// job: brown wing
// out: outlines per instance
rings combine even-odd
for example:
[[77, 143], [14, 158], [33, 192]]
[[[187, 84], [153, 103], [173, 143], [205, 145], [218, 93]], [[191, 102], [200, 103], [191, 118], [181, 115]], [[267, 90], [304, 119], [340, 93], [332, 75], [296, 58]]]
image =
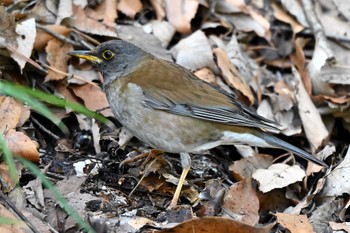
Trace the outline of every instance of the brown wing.
[[[199, 119], [223, 124], [244, 126], [269, 129], [276, 129], [277, 124], [256, 114], [236, 101], [235, 96], [229, 94], [199, 79], [188, 70], [174, 63], [163, 60], [157, 59], [152, 56], [144, 60], [137, 71], [128, 75], [129, 81], [142, 87], [145, 95], [145, 105], [151, 108], [168, 112], [175, 114], [187, 116]], [[139, 79], [140, 75], [144, 78]]]

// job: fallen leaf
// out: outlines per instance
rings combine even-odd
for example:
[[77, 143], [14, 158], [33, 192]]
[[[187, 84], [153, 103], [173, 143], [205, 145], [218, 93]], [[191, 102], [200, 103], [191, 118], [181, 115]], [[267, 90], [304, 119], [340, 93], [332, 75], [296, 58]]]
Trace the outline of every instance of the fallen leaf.
[[73, 8], [73, 4], [72, 0], [66, 0], [62, 1], [59, 1], [58, 6], [56, 22], [55, 24], [57, 25], [61, 24], [62, 20], [66, 19], [67, 18], [71, 18], [69, 17], [73, 16], [73, 11], [72, 6]]
[[313, 233], [315, 232], [309, 220], [306, 215], [295, 215], [283, 213], [276, 213], [275, 215], [277, 218], [277, 222], [281, 224], [284, 228], [286, 228], [292, 233]]
[[234, 184], [230, 188], [226, 193], [224, 198], [224, 202], [222, 207], [227, 214], [234, 219], [241, 222], [252, 226], [256, 225], [259, 221], [259, 200], [256, 193], [255, 188], [254, 190], [250, 177]]
[[17, 128], [16, 127], [20, 121], [22, 113], [23, 105], [14, 100], [13, 98], [4, 96], [0, 96], [0, 132], [3, 133], [11, 129]]
[[155, 36], [162, 42], [162, 46], [165, 48], [168, 46], [176, 31], [173, 25], [172, 25], [168, 22], [164, 20], [162, 21], [156, 20], [152, 20], [154, 21], [151, 21], [152, 28], [152, 32], [154, 36]]
[[177, 63], [191, 70], [197, 70], [201, 68], [208, 67], [214, 67], [213, 57], [210, 45], [208, 39], [202, 31], [199, 30], [182, 40], [171, 49], [171, 51], [176, 60]]
[[343, 198], [339, 198], [331, 197], [331, 199], [328, 199], [326, 202], [319, 206], [314, 210], [313, 210], [309, 219], [314, 228], [315, 232], [328, 232], [329, 228], [330, 228], [328, 223], [331, 221], [338, 221], [339, 219], [339, 213], [344, 205], [344, 200]]
[[12, 129], [8, 130], [5, 135], [5, 140], [8, 147], [12, 154], [18, 155], [24, 158], [33, 162], [38, 163], [39, 161], [39, 153], [37, 149], [38, 145], [32, 141], [29, 137], [22, 132], [18, 132]]
[[11, 176], [8, 165], [4, 162], [3, 161], [0, 165], [0, 172], [1, 182], [0, 187], [3, 193], [8, 193], [15, 188], [18, 183], [20, 176], [21, 175], [18, 175], [23, 167], [18, 165], [16, 162], [16, 168], [17, 176], [15, 177], [11, 177]]
[[343, 230], [347, 232], [348, 233], [350, 232], [350, 223], [348, 222], [339, 222], [341, 223], [333, 222], [329, 222], [330, 227], [335, 231], [341, 231]]
[[249, 179], [252, 175], [257, 169], [266, 168], [268, 168], [273, 162], [273, 157], [269, 155], [259, 154], [255, 156], [247, 157], [234, 162], [231, 166], [230, 164], [229, 170], [233, 175], [233, 177], [237, 180]]
[[274, 224], [267, 225], [262, 227], [254, 227], [228, 218], [218, 217], [206, 217], [200, 218], [190, 220], [182, 223], [173, 228], [164, 230], [156, 231], [162, 233], [180, 233], [199, 232], [222, 233], [269, 233], [271, 230]]
[[132, 19], [134, 18], [136, 14], [142, 10], [142, 3], [139, 1], [141, 0], [120, 0], [118, 3], [118, 10], [119, 10]]
[[195, 72], [194, 73], [196, 76], [202, 80], [215, 85], [216, 83], [216, 77], [212, 71], [210, 69], [206, 68], [201, 68], [203, 69], [198, 70]]
[[219, 67], [226, 82], [236, 90], [237, 90], [241, 93], [246, 97], [247, 97], [250, 103], [250, 104], [254, 103], [254, 97], [245, 79], [240, 75], [238, 71], [232, 64], [228, 58], [225, 52], [220, 48], [217, 48], [213, 50], [213, 51], [217, 58], [217, 63]]
[[[102, 36], [107, 36], [114, 37], [114, 38], [118, 37], [117, 33], [114, 27], [110, 27], [109, 25], [104, 24], [96, 19], [90, 16], [93, 12], [93, 10], [90, 10], [89, 15], [85, 12], [83, 8], [79, 6], [75, 6], [73, 9], [74, 11], [74, 15], [76, 16], [74, 20], [74, 26], [79, 30], [89, 33]], [[101, 16], [100, 13], [99, 16]]]
[[[34, 46], [34, 50], [42, 51], [47, 45], [49, 41], [53, 39], [55, 37], [50, 34], [44, 31], [39, 29], [37, 32], [37, 36], [35, 38]], [[63, 36], [67, 36], [71, 31], [71, 29], [61, 25], [45, 25], [44, 28], [48, 29], [48, 30], [61, 35]]]
[[162, 0], [150, 0], [151, 4], [155, 11], [157, 16], [157, 20], [162, 20], [165, 16], [165, 2]]
[[272, 3], [272, 7], [274, 12], [274, 16], [279, 20], [288, 24], [292, 27], [294, 35], [295, 34], [296, 34], [303, 30], [304, 28], [303, 26], [296, 21], [293, 17], [288, 14], [283, 10], [282, 10], [280, 6], [275, 3]]
[[[91, 110], [94, 111], [101, 110], [109, 106], [105, 93], [103, 92], [101, 88], [94, 85], [88, 84], [84, 84], [86, 85], [75, 86], [77, 87], [72, 88], [73, 91], [77, 96], [83, 100], [85, 106]], [[107, 117], [112, 116], [114, 116], [113, 115], [110, 108], [104, 110], [100, 113]]]
[[348, 150], [343, 160], [338, 166], [334, 168], [326, 178], [326, 181], [325, 186], [321, 192], [322, 195], [327, 196], [340, 196], [344, 194], [345, 193], [350, 193], [350, 175], [349, 177], [350, 171], [350, 148], [348, 148]]
[[[0, 224], [0, 231], [3, 233], [14, 233], [12, 232], [20, 233], [24, 233], [29, 231], [29, 230], [25, 223], [15, 217], [13, 213], [11, 213], [11, 211], [6, 208], [0, 203], [0, 215], [2, 218], [2, 220]], [[13, 221], [12, 223], [6, 223], [6, 219]]]
[[301, 166], [295, 165], [291, 166], [286, 164], [279, 163], [272, 165], [266, 169], [258, 169], [253, 173], [252, 177], [259, 182], [259, 189], [264, 193], [268, 192], [274, 189], [281, 188], [288, 186], [288, 185], [302, 180], [306, 175], [304, 170], [299, 167]]
[[16, 38], [18, 46], [19, 47], [15, 47], [20, 54], [16, 53], [11, 53], [11, 57], [17, 62], [20, 67], [21, 71], [24, 67], [27, 61], [27, 60], [31, 55], [36, 35], [36, 23], [34, 18], [30, 18], [17, 24], [16, 27], [17, 38]]
[[170, 0], [166, 0], [166, 14], [169, 22], [175, 27], [177, 31], [183, 34], [187, 34], [191, 32], [191, 21], [194, 17], [197, 11], [199, 3], [200, 2], [196, 0], [192, 1]]
[[298, 82], [296, 97], [299, 113], [304, 129], [306, 136], [311, 146], [312, 151], [317, 150], [322, 144], [324, 140], [328, 137], [329, 133], [327, 130], [317, 109], [311, 100], [309, 95], [307, 93], [298, 73], [294, 67], [293, 72], [295, 77]]
[[[68, 69], [67, 63], [70, 58], [68, 54], [68, 52], [72, 51], [73, 49], [72, 45], [63, 42], [57, 39], [53, 39], [48, 42], [48, 43], [45, 49], [47, 53], [47, 59], [51, 67], [57, 70], [62, 72], [67, 73]], [[45, 81], [55, 81], [64, 79], [66, 76], [65, 74], [53, 71], [54, 70], [49, 69]]]

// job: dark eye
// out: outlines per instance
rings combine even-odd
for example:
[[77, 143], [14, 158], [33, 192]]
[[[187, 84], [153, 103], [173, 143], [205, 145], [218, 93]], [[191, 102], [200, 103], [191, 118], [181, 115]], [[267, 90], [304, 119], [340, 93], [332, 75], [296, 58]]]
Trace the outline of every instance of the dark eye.
[[111, 51], [109, 50], [105, 50], [102, 54], [103, 58], [107, 60], [109, 60], [114, 57], [115, 54]]

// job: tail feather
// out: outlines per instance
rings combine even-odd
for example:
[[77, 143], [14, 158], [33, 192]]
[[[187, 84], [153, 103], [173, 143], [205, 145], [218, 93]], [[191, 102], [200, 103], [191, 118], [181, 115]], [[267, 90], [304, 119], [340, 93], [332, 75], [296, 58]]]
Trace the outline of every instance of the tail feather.
[[322, 161], [305, 151], [282, 140], [272, 135], [265, 132], [256, 132], [260, 135], [255, 135], [260, 137], [263, 139], [269, 144], [278, 148], [284, 149], [293, 153], [304, 159], [305, 159], [321, 166], [328, 167], [329, 167], [326, 163]]

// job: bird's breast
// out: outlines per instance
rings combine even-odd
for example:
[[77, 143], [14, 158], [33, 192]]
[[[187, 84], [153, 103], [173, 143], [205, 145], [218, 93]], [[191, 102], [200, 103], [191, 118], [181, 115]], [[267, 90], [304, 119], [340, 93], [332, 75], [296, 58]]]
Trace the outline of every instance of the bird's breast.
[[135, 136], [142, 141], [157, 149], [169, 152], [177, 153], [182, 152], [192, 152], [209, 149], [220, 144], [219, 140], [222, 136], [222, 132], [210, 123], [205, 122], [189, 117], [169, 113], [147, 107], [143, 104], [145, 99], [143, 89], [139, 86], [133, 83], [123, 83], [123, 80], [117, 80], [113, 84], [106, 88], [106, 93], [113, 113], [120, 123], [130, 131]]

